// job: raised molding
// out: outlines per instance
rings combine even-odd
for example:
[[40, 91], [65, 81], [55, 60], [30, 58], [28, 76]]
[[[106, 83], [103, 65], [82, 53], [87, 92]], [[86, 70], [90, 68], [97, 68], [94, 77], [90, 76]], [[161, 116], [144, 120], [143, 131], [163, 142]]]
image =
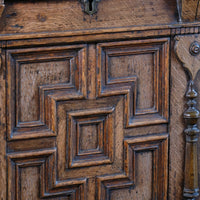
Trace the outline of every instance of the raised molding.
[[74, 179], [63, 181], [57, 180], [56, 173], [56, 148], [52, 149], [49, 149], [31, 152], [27, 152], [19, 153], [8, 154], [8, 177], [10, 181], [8, 183], [8, 200], [14, 199], [18, 200], [21, 199], [21, 195], [20, 184], [21, 183], [20, 176], [20, 171], [28, 167], [39, 167], [39, 171], [40, 183], [37, 187], [40, 195], [40, 199], [47, 198], [54, 198], [59, 197], [74, 196], [79, 197], [80, 200], [85, 200], [85, 192], [87, 179], [85, 178]]
[[[69, 160], [68, 167], [71, 168], [77, 167], [90, 166], [106, 164], [111, 164], [113, 161], [113, 149], [114, 127], [114, 119], [113, 113], [115, 109], [114, 107], [107, 107], [103, 108], [97, 108], [86, 110], [71, 111], [67, 113], [68, 117], [68, 123], [69, 145]], [[95, 149], [88, 149], [84, 151], [81, 151], [80, 146], [80, 134], [81, 134], [80, 130], [82, 125], [87, 126], [95, 125], [97, 129], [97, 140], [98, 144], [97, 144]]]
[[153, 178], [152, 194], [151, 199], [157, 199], [155, 200], [163, 199], [167, 199], [167, 190], [166, 186], [167, 178], [167, 167], [168, 137], [167, 133], [162, 135], [146, 137], [138, 137], [124, 140], [124, 174], [119, 174], [107, 176], [98, 177], [97, 181], [98, 191], [98, 200], [107, 200], [111, 198], [112, 191], [114, 190], [126, 188], [137, 188], [136, 175], [136, 164], [137, 160], [136, 157], [136, 153], [148, 152], [152, 152], [153, 156], [152, 165], [153, 165], [151, 173]]
[[[20, 173], [33, 168], [42, 182], [33, 188], [39, 190], [40, 198], [50, 199], [66, 196], [70, 198], [84, 200], [91, 198], [87, 195], [93, 195], [91, 199], [108, 200], [114, 190], [129, 188], [134, 190], [137, 185], [135, 178], [137, 158], [133, 156], [146, 151], [152, 160], [152, 169], [148, 169], [148, 174], [153, 177], [154, 185], [152, 192], [154, 199], [166, 199], [167, 185], [167, 146], [168, 134], [162, 134], [124, 138], [124, 128], [140, 126], [168, 123], [168, 72], [169, 38], [134, 40], [123, 42], [99, 43], [93, 46], [92, 56], [96, 57], [93, 67], [98, 82], [94, 82], [95, 88], [92, 92], [92, 98], [88, 98], [88, 67], [88, 58], [86, 57], [89, 45], [77, 45], [46, 47], [7, 49], [8, 65], [6, 80], [8, 84], [7, 92], [8, 118], [8, 143], [18, 145], [21, 141], [26, 140], [25, 148], [8, 153], [8, 177], [9, 183], [8, 188], [10, 192], [8, 199], [20, 198], [20, 185]], [[20, 95], [14, 92], [17, 81], [16, 66], [17, 61], [22, 63], [47, 61], [52, 63], [60, 58], [66, 57], [66, 53], [71, 58], [71, 62], [69, 83], [38, 85], [39, 97], [44, 102], [42, 112], [45, 131], [40, 129], [42, 125], [33, 123], [27, 125], [18, 123], [14, 123], [18, 115], [12, 110], [15, 106]], [[121, 76], [115, 77], [107, 76], [102, 72], [106, 66], [101, 63], [102, 53], [114, 58], [124, 56], [138, 56], [147, 59], [147, 66], [152, 76], [150, 80], [152, 91], [152, 104], [137, 108], [132, 92], [136, 93], [137, 76], [132, 75], [125, 76], [123, 72]], [[97, 142], [91, 146], [86, 144], [81, 146], [81, 137], [87, 137], [87, 130], [92, 131]], [[28, 145], [41, 139], [40, 150]], [[50, 141], [50, 137], [54, 141], [52, 145], [42, 146], [42, 142]], [[128, 115], [132, 110], [134, 104], [134, 120], [130, 120]], [[12, 125], [16, 126], [17, 131], [11, 132]], [[76, 67], [73, 71], [74, 62]], [[77, 80], [72, 79], [75, 75]], [[162, 79], [163, 75], [167, 79]], [[156, 182], [158, 178], [161, 182]], [[144, 83], [141, 88], [145, 87]]]
[[[12, 140], [16, 139], [25, 138], [31, 138], [47, 136], [55, 136], [55, 115], [54, 108], [46, 105], [51, 104], [56, 104], [56, 100], [59, 95], [59, 99], [66, 99], [81, 98], [85, 95], [85, 69], [86, 45], [73, 45], [75, 46], [55, 47], [33, 49], [11, 50], [7, 51], [8, 63], [7, 72], [8, 87], [7, 91], [8, 97], [7, 103], [8, 111], [8, 139]], [[61, 82], [62, 83], [50, 84], [43, 84], [31, 89], [38, 90], [38, 97], [37, 106], [35, 106], [35, 110], [39, 110], [38, 120], [30, 120], [26, 122], [20, 122], [20, 113], [24, 112], [23, 105], [20, 105], [19, 101], [20, 101], [21, 92], [20, 81], [23, 82], [20, 76], [21, 66], [25, 65], [30, 76], [34, 75], [30, 73], [40, 73], [40, 70], [33, 69], [29, 69], [28, 66], [35, 63], [44, 64], [48, 62], [56, 62], [64, 61], [68, 60], [70, 64], [69, 71], [69, 81], [65, 83]], [[33, 92], [29, 90], [24, 96], [25, 97]], [[31, 105], [31, 100], [27, 100], [26, 103]], [[79, 70], [78, 78], [74, 78]], [[48, 69], [44, 72], [48, 74]], [[27, 86], [22, 89], [27, 89], [28, 85]], [[54, 74], [55, 77], [58, 74]], [[43, 73], [41, 70], [41, 74]]]
[[[98, 70], [97, 79], [98, 88], [97, 95], [100, 97], [115, 95], [124, 95], [125, 99], [124, 114], [125, 123], [125, 127], [134, 127], [138, 126], [155, 124], [166, 123], [168, 122], [168, 64], [169, 38], [163, 38], [165, 39], [153, 40], [155, 39], [136, 41], [117, 42], [105, 43], [100, 43], [97, 45], [98, 57], [98, 61], [97, 66]], [[152, 84], [153, 89], [153, 104], [151, 108], [144, 109], [142, 110], [138, 110], [136, 105], [138, 100], [137, 99], [138, 87], [138, 78], [136, 73], [132, 73], [131, 75], [127, 76], [123, 76], [112, 78], [109, 76], [110, 66], [109, 62], [110, 58], [115, 56], [120, 58], [124, 56], [135, 56], [140, 55], [144, 57], [149, 54], [152, 55], [152, 68], [154, 75], [153, 82], [148, 84]], [[121, 70], [122, 69], [127, 66], [121, 66]], [[163, 79], [162, 77], [166, 77]]]

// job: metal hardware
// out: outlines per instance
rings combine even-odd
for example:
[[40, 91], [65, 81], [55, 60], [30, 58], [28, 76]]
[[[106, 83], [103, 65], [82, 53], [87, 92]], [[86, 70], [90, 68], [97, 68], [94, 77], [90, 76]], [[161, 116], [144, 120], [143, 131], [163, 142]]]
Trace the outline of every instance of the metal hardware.
[[98, 2], [101, 0], [81, 0], [82, 4], [83, 4], [84, 8], [83, 7], [84, 12], [90, 15], [95, 14], [97, 12], [97, 8]]

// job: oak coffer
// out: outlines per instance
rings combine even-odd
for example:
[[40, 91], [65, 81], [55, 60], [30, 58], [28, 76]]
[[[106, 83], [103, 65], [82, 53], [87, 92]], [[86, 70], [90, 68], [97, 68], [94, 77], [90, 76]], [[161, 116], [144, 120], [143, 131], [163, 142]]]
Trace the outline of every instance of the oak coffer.
[[198, 139], [199, 131], [198, 124], [200, 101], [200, 77], [199, 73], [200, 65], [200, 13], [199, 0], [64, 0], [0, 0], [0, 161], [0, 200], [7, 200], [168, 200], [199, 200], [200, 149]]

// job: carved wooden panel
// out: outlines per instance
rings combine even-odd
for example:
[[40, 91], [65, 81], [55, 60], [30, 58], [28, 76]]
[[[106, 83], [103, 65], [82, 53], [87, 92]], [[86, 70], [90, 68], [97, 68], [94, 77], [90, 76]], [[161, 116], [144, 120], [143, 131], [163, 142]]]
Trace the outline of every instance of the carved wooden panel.
[[[46, 150], [36, 151], [34, 152], [20, 153], [8, 155], [8, 181], [9, 179], [8, 186], [8, 199], [28, 199], [30, 196], [33, 200], [33, 195], [38, 199], [44, 199], [42, 198], [53, 199], [57, 199], [57, 197], [65, 197], [65, 199], [80, 197], [84, 200], [84, 187], [86, 183], [86, 179], [80, 179], [76, 181], [68, 180], [64, 182], [60, 181], [56, 181], [56, 149], [48, 149]], [[37, 185], [30, 184], [30, 179], [24, 177], [27, 170], [32, 176], [33, 180]], [[24, 178], [27, 184], [22, 182]], [[37, 192], [33, 194], [32, 190]], [[32, 195], [28, 192], [31, 191]]]
[[168, 39], [160, 39], [158, 40], [139, 41], [117, 42], [98, 44], [98, 92], [98, 96], [118, 95], [122, 94], [126, 96], [125, 101], [125, 109], [124, 111], [126, 123], [126, 127], [131, 127], [161, 123], [166, 123], [168, 118], [168, 87], [167, 83], [168, 75], [168, 47], [169, 43]]
[[8, 60], [7, 64], [8, 94], [8, 130], [10, 139], [28, 138], [34, 137], [55, 135], [55, 129], [52, 123], [54, 123], [47, 119], [49, 114], [47, 110], [45, 96], [63, 92], [70, 93], [84, 90], [84, 77], [86, 49], [84, 45], [74, 46], [48, 48], [17, 50], [9, 50], [7, 54]]
[[94, 108], [90, 110], [84, 109], [83, 110], [71, 111], [67, 113], [68, 122], [67, 125], [68, 139], [69, 137], [68, 143], [69, 147], [68, 151], [70, 152], [68, 156], [69, 156], [69, 168], [85, 166], [96, 165], [108, 163], [112, 163], [113, 157], [113, 148], [114, 120], [112, 114], [115, 108], [111, 107], [105, 107], [101, 108]]
[[[47, 198], [48, 199], [60, 197], [63, 197], [75, 199], [110, 199], [113, 190], [121, 189], [134, 186], [135, 189], [140, 188], [141, 183], [137, 173], [140, 169], [138, 167], [139, 158], [138, 155], [149, 151], [152, 155], [151, 157], [152, 167], [149, 168], [149, 172], [152, 180], [151, 186], [150, 198], [159, 199], [166, 199], [166, 195], [167, 187], [166, 189], [167, 175], [167, 155], [168, 149], [167, 134], [163, 134], [158, 136], [142, 137], [124, 140], [124, 160], [121, 167], [119, 169], [111, 168], [105, 171], [98, 167], [94, 169], [90, 169], [91, 173], [86, 174], [74, 171], [65, 170], [64, 173], [68, 173], [68, 177], [63, 180], [57, 180], [56, 176], [58, 168], [56, 156], [56, 149], [51, 149], [25, 153], [8, 154], [8, 179], [9, 177], [8, 189], [9, 193], [7, 198], [12, 199], [22, 199], [23, 194], [27, 200], [27, 195], [31, 195], [32, 191], [35, 191], [34, 195], [39, 199]], [[88, 193], [86, 198], [86, 190], [89, 192], [88, 187], [92, 187], [97, 190], [96, 198], [90, 197], [90, 193]], [[30, 184], [30, 177], [28, 178], [26, 173], [28, 173], [36, 184], [37, 185]], [[95, 185], [90, 184], [90, 179], [96, 178]], [[83, 167], [82, 171], [85, 171]], [[23, 181], [24, 178], [25, 184]], [[20, 186], [24, 185], [24, 187]]]
[[[167, 195], [166, 191], [167, 173], [167, 155], [168, 149], [167, 134], [159, 136], [153, 136], [148, 138], [144, 137], [139, 138], [127, 139], [124, 140], [124, 167], [125, 173], [133, 183], [136, 191], [132, 197], [142, 196], [143, 194], [140, 189], [141, 189], [141, 183], [144, 181], [139, 180], [138, 173], [141, 169], [137, 167], [139, 167], [140, 158], [139, 155], [145, 153], [150, 153], [151, 155], [152, 169], [150, 166], [149, 169], [150, 175], [152, 180], [150, 194], [146, 199], [166, 199]], [[120, 188], [123, 188], [119, 180], [113, 180], [113, 178], [108, 176], [109, 177], [104, 177], [99, 179], [100, 184], [101, 182], [100, 189], [101, 195], [105, 195], [105, 199], [110, 199], [112, 195], [111, 192]], [[121, 181], [123, 180], [121, 176]], [[124, 182], [125, 185], [125, 179]], [[146, 181], [148, 180], [143, 180]]]
[[[126, 197], [127, 189], [131, 191], [127, 199], [140, 198], [144, 188], [148, 188], [145, 198], [167, 200], [168, 134], [161, 131], [157, 134], [145, 135], [148, 133], [141, 127], [168, 123], [168, 54], [169, 38], [162, 39], [153, 39], [93, 44], [12, 49], [7, 49], [7, 72], [6, 76], [7, 88], [7, 104], [8, 108], [7, 129], [8, 139], [7, 143], [8, 175], [8, 199], [12, 200], [16, 199], [23, 200], [29, 199], [101, 200], [115, 199], [118, 190], [122, 190]], [[136, 137], [124, 134], [125, 130], [133, 131], [135, 127], [139, 127]], [[148, 168], [142, 167], [142, 162], [147, 162]], [[146, 176], [141, 177], [144, 172]]]

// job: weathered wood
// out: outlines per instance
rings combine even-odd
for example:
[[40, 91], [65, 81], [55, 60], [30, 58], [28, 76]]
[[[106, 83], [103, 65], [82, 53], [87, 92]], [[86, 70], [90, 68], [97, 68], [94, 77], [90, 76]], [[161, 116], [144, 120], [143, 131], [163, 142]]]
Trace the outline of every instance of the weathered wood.
[[194, 80], [200, 68], [200, 58], [199, 54], [200, 50], [200, 45], [199, 40], [200, 42], [200, 37], [197, 33], [196, 35], [188, 36], [178, 36], [174, 39], [177, 40], [175, 47], [175, 51], [184, 68], [186, 69], [189, 76], [189, 79]]
[[189, 76], [188, 89], [186, 93], [188, 108], [184, 113], [184, 117], [186, 125], [186, 129], [184, 131], [186, 138], [185, 161], [185, 166], [184, 185], [183, 196], [187, 199], [195, 199], [199, 196], [198, 175], [198, 163], [197, 145], [199, 132], [200, 132], [197, 126], [197, 122], [200, 116], [199, 112], [196, 108], [196, 103], [195, 99], [198, 95], [194, 88], [194, 80], [197, 74], [200, 69], [199, 53], [200, 53], [199, 39], [199, 35], [193, 35], [191, 36], [180, 36], [175, 38], [176, 42], [175, 51], [178, 57], [182, 63]]
[[[0, 70], [0, 117], [1, 121], [0, 144], [0, 196], [2, 200], [38, 200], [42, 199], [53, 200], [123, 200], [140, 199], [169, 200], [182, 199], [184, 142], [181, 131], [183, 127], [181, 115], [183, 108], [183, 100], [182, 95], [185, 81], [183, 73], [173, 54], [173, 47], [170, 48], [170, 40], [176, 35], [198, 34], [200, 30], [199, 22], [187, 23], [178, 23], [176, 13], [176, 1], [156, 0], [123, 0], [101, 0], [96, 7], [92, 7], [95, 0], [35, 1], [19, 1], [7, 0], [0, 24], [0, 34], [2, 66]], [[183, 10], [184, 20], [194, 18], [194, 8], [196, 1], [184, 1]], [[190, 77], [195, 77], [198, 56], [194, 58], [188, 67], [191, 71]], [[192, 171], [198, 165], [189, 153], [186, 158], [195, 162], [188, 164], [185, 173]], [[191, 149], [196, 150], [196, 146], [187, 142], [186, 153]], [[196, 173], [193, 179], [189, 179], [184, 182], [197, 182]], [[188, 60], [186, 53], [182, 51], [181, 58]], [[192, 41], [188, 39], [184, 45], [189, 45]], [[85, 13], [84, 9], [89, 7], [89, 12]], [[169, 80], [173, 80], [169, 89]], [[170, 141], [168, 150], [168, 139], [170, 135]], [[171, 64], [171, 73], [169, 78], [170, 68]]]
[[197, 0], [177, 0], [177, 4], [179, 15], [179, 21], [195, 21], [197, 17], [197, 13], [199, 1]]
[[[132, 199], [148, 187], [145, 195], [150, 198], [167, 199], [167, 165], [168, 159], [167, 152], [168, 134], [160, 134], [168, 130], [165, 125], [168, 121], [168, 80], [169, 38], [161, 39], [152, 39], [80, 45], [68, 45], [60, 46], [55, 43], [53, 47], [40, 47], [16, 49], [7, 49], [7, 72], [6, 79], [7, 83], [8, 127], [8, 144], [7, 148], [9, 160], [8, 175], [8, 191], [14, 191], [8, 194], [9, 199], [21, 196], [25, 199], [30, 198], [32, 190], [37, 197], [41, 190], [41, 197], [50, 197], [61, 198], [65, 195], [77, 199], [104, 199], [112, 198], [112, 190], [132, 188]], [[159, 131], [151, 127], [149, 136], [143, 136], [148, 128], [142, 127], [147, 125], [162, 127]], [[139, 170], [142, 160], [148, 161], [153, 167]], [[47, 182], [43, 163], [49, 163], [48, 167], [53, 170], [48, 172], [50, 177]], [[124, 114], [124, 109], [134, 119], [130, 125], [126, 123], [126, 118]], [[130, 137], [132, 127], [136, 127], [138, 139]], [[136, 80], [133, 94], [129, 88], [134, 84], [123, 80]], [[35, 184], [31, 191], [29, 176], [34, 178]], [[97, 87], [100, 81], [105, 82], [108, 86], [102, 88]], [[43, 177], [43, 181], [49, 185], [38, 184], [38, 177]], [[124, 106], [128, 92], [132, 100]], [[113, 91], [106, 91], [109, 84], [113, 84]], [[62, 179], [62, 186], [59, 184], [52, 186], [56, 179], [58, 183]], [[130, 126], [126, 133], [127, 141], [123, 133], [128, 125]], [[143, 185], [143, 179], [146, 175], [151, 181], [146, 180]], [[22, 147], [19, 140], [26, 140]], [[22, 185], [24, 189], [23, 196], [20, 189]], [[57, 173], [58, 177], [54, 178], [52, 174]], [[47, 188], [46, 194], [43, 193], [43, 188]], [[110, 58], [104, 58], [105, 52]], [[143, 157], [143, 150], [148, 157]], [[56, 194], [57, 189], [63, 193]], [[25, 108], [31, 105], [34, 109]], [[114, 80], [120, 83], [114, 85]], [[134, 102], [134, 112], [131, 110]], [[57, 138], [50, 140], [49, 136]], [[85, 183], [90, 183], [90, 189]], [[132, 158], [135, 153], [139, 156]], [[137, 190], [133, 189], [135, 183]], [[105, 90], [107, 95], [102, 95]], [[21, 185], [15, 184], [19, 181]], [[120, 70], [122, 65], [124, 70]], [[122, 156], [127, 153], [127, 157]], [[139, 177], [144, 173], [144, 177]], [[132, 173], [135, 177], [133, 180]], [[97, 61], [97, 69], [95, 64]], [[148, 84], [148, 88], [144, 87]]]
[[119, 0], [101, 0], [98, 4], [98, 12], [91, 16], [83, 12], [81, 4], [79, 0], [54, 1], [40, 1], [40, 3], [28, 1], [24, 3], [23, 1], [16, 1], [8, 0], [6, 4], [6, 8], [2, 18], [0, 31], [2, 34], [11, 33], [46, 32], [61, 31], [93, 29], [97, 28], [100, 29], [119, 27], [138, 26], [150, 24], [152, 25], [159, 24], [168, 24], [176, 21], [176, 18], [174, 14], [176, 11], [176, 2], [173, 0], [164, 1], [166, 0], [143, 0], [143, 3], [139, 0], [130, 1], [130, 0], [123, 1]]
[[[181, 200], [183, 195], [184, 173], [184, 164], [185, 142], [185, 138], [183, 134], [184, 127], [183, 118], [182, 116], [185, 109], [185, 98], [184, 98], [187, 82], [185, 73], [182, 67], [182, 64], [178, 61], [174, 51], [171, 51], [171, 69], [170, 78], [171, 82], [170, 93], [170, 123], [169, 127], [170, 133], [169, 148], [170, 146], [169, 153], [169, 164], [170, 168], [169, 173], [169, 187], [168, 192], [169, 195], [168, 200], [174, 199]], [[171, 49], [174, 49], [174, 41], [172, 41]]]
[[200, 9], [199, 0], [177, 0], [177, 7], [179, 18], [179, 22], [191, 22], [196, 21], [198, 20], [199, 22], [200, 16]]
[[6, 170], [7, 166], [6, 161], [6, 117], [5, 119], [6, 111], [6, 92], [5, 69], [5, 55], [2, 54], [4, 54], [1, 50], [1, 59], [0, 78], [0, 177], [1, 175], [0, 183], [1, 187], [0, 188], [0, 198], [2, 199], [6, 199], [6, 181], [7, 183]]
[[5, 8], [5, 5], [4, 0], [0, 0], [0, 18], [1, 18]]
[[184, 118], [186, 122], [186, 126], [187, 126], [184, 132], [186, 134], [186, 138], [185, 169], [185, 174], [184, 187], [183, 196], [187, 199], [194, 199], [198, 197], [199, 196], [198, 175], [198, 170], [197, 157], [198, 159], [197, 151], [198, 133], [199, 135], [200, 131], [197, 126], [197, 121], [200, 116], [200, 115], [199, 111], [195, 108], [196, 101], [194, 100], [197, 96], [198, 95], [196, 91], [194, 89], [194, 85], [193, 81], [190, 81], [188, 87], [186, 94], [188, 101], [187, 103], [189, 107], [188, 108], [184, 113]]

